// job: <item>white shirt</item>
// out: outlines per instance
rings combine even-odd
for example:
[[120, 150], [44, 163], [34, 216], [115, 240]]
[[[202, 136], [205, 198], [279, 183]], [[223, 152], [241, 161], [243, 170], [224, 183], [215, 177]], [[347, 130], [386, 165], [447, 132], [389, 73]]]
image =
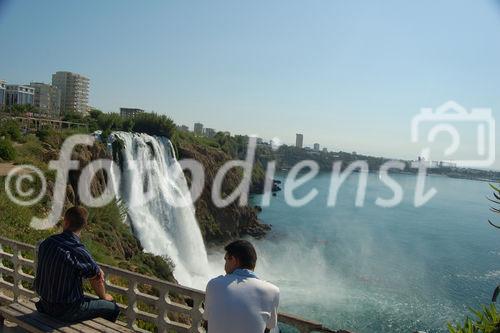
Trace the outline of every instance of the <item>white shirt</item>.
[[264, 333], [265, 328], [271, 329], [277, 326], [277, 322], [279, 299], [279, 288], [268, 282], [259, 279], [251, 270], [243, 269], [237, 269], [233, 273], [217, 277], [209, 281], [206, 289], [205, 306], [203, 318], [208, 321], [208, 333]]

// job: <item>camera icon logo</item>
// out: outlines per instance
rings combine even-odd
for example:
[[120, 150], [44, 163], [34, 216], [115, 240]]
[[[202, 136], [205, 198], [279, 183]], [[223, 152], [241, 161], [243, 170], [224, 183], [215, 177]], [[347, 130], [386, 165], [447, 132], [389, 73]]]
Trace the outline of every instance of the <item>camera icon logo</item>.
[[[451, 138], [451, 144], [442, 152], [447, 161], [461, 167], [488, 167], [493, 165], [495, 161], [495, 121], [492, 115], [492, 110], [485, 108], [474, 108], [469, 112], [462, 106], [454, 101], [448, 101], [434, 110], [430, 108], [423, 108], [420, 113], [413, 117], [411, 124], [411, 142], [418, 143], [420, 138], [419, 135], [423, 124], [433, 125], [427, 133], [427, 143], [431, 143], [435, 142], [438, 134], [447, 133]], [[461, 134], [457, 129], [458, 125], [462, 127], [465, 125], [469, 126], [468, 133], [473, 135], [465, 143], [461, 139]], [[431, 146], [426, 146], [422, 151], [420, 156], [425, 160], [431, 161]], [[461, 154], [461, 158], [456, 158], [462, 145], [469, 148], [467, 152], [467, 159]], [[434, 166], [431, 162], [430, 166]], [[471, 152], [475, 150], [474, 154]]]

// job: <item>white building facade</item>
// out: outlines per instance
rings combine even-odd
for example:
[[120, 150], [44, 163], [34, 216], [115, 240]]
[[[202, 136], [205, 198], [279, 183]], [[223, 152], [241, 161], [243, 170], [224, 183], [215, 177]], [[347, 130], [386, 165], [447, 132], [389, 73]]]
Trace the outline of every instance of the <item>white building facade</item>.
[[61, 95], [61, 114], [74, 113], [85, 113], [89, 111], [88, 100], [90, 80], [86, 77], [76, 73], [63, 71], [59, 71], [52, 75], [52, 85], [57, 87], [60, 91]]

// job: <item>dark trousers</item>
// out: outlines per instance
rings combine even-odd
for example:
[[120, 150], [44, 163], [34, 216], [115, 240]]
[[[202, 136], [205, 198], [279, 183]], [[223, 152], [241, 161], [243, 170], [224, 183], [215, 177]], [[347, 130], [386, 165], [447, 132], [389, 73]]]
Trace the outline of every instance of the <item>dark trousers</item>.
[[85, 297], [83, 301], [75, 304], [66, 305], [58, 304], [52, 304], [45, 302], [42, 300], [36, 303], [37, 310], [41, 312], [65, 322], [79, 322], [100, 317], [110, 321], [115, 322], [120, 312], [120, 310], [116, 303], [104, 300]]

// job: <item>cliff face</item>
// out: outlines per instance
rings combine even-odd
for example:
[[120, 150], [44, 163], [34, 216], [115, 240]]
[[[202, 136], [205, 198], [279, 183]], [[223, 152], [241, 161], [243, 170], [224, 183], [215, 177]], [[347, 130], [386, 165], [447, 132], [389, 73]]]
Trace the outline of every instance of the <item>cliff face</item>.
[[[196, 216], [205, 240], [208, 244], [219, 244], [245, 235], [249, 235], [258, 238], [263, 236], [270, 230], [271, 226], [261, 223], [257, 216], [257, 210], [250, 206], [246, 206], [240, 207], [237, 200], [228, 206], [222, 209], [215, 206], [212, 200], [211, 193], [212, 185], [217, 172], [224, 163], [232, 159], [230, 156], [219, 149], [205, 145], [194, 144], [189, 142], [180, 142], [177, 146], [179, 159], [187, 158], [194, 159], [203, 165], [205, 172], [205, 182], [202, 194], [199, 199], [195, 202]], [[222, 189], [223, 193], [230, 194], [239, 185], [242, 175], [241, 171], [236, 168], [229, 170], [222, 185]], [[251, 188], [251, 192], [257, 192], [262, 189], [264, 180], [262, 170], [256, 169], [253, 174]], [[189, 172], [185, 174], [189, 183], [190, 177]]]

